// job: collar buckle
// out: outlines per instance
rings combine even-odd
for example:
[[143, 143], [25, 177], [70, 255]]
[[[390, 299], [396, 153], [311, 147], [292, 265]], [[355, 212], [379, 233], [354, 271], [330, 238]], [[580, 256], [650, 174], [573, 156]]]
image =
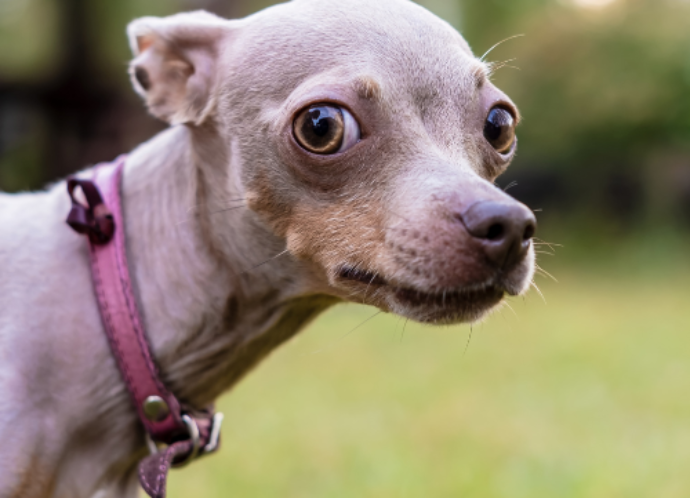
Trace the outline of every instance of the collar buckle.
[[[175, 468], [180, 468], [184, 467], [196, 459], [202, 456], [213, 453], [220, 447], [220, 434], [222, 423], [224, 419], [224, 414], [220, 412], [216, 412], [211, 419], [196, 419], [186, 414], [182, 414], [182, 420], [187, 428], [188, 438], [173, 444], [191, 442], [191, 449], [183, 456], [175, 460], [172, 466]], [[154, 441], [150, 434], [146, 431], [146, 443], [151, 455], [158, 454], [166, 445]], [[201, 430], [200, 425], [207, 425], [207, 420], [210, 420], [210, 425], [207, 430]]]

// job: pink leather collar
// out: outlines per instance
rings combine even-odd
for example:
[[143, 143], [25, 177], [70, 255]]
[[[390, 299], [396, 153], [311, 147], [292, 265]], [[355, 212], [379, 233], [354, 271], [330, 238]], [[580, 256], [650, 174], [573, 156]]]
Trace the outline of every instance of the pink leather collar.
[[[111, 348], [138, 415], [145, 429], [151, 454], [139, 463], [139, 476], [143, 489], [153, 498], [165, 498], [167, 472], [171, 466], [182, 466], [199, 455], [215, 451], [218, 446], [222, 413], [214, 414], [213, 410], [193, 411], [182, 405], [178, 400], [161, 382], [142, 323], [133, 291], [126, 254], [125, 234], [120, 192], [121, 179], [126, 157], [122, 156], [113, 163], [97, 165], [92, 181], [69, 177], [67, 187], [73, 205], [66, 221], [73, 229], [89, 238], [91, 273], [103, 323]], [[76, 188], [82, 189], [85, 205], [76, 198]]]

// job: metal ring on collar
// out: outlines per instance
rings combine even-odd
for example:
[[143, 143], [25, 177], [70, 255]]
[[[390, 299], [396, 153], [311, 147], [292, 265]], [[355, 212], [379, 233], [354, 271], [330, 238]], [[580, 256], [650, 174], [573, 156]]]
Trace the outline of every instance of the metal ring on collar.
[[208, 454], [212, 453], [216, 451], [219, 445], [220, 432], [222, 424], [224, 417], [223, 413], [219, 412], [213, 416], [211, 431], [208, 442], [203, 449], [203, 454]]
[[[186, 427], [192, 442], [192, 448], [189, 454], [182, 460], [173, 464], [173, 467], [178, 468], [183, 467], [197, 457], [200, 451], [200, 432], [194, 419], [187, 415], [182, 415], [182, 419]], [[153, 440], [148, 432], [147, 432], [145, 436], [147, 444], [150, 454], [157, 454], [160, 450], [158, 444]]]
[[186, 426], [192, 443], [192, 448], [189, 454], [182, 461], [174, 463], [172, 467], [178, 468], [186, 466], [188, 464], [198, 456], [200, 448], [200, 432], [195, 420], [191, 417], [187, 415], [182, 415], [182, 419]]

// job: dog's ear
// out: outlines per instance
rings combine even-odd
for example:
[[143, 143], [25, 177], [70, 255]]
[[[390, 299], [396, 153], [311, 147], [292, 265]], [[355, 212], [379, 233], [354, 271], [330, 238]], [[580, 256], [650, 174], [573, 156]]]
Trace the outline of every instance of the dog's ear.
[[155, 116], [171, 124], [200, 124], [211, 115], [215, 107], [214, 91], [217, 59], [223, 41], [230, 31], [231, 22], [204, 11], [199, 11], [174, 15], [164, 18], [148, 17], [140, 18], [130, 23], [127, 29], [128, 38], [134, 57], [130, 64], [129, 72], [135, 89], [146, 101], [149, 111]]

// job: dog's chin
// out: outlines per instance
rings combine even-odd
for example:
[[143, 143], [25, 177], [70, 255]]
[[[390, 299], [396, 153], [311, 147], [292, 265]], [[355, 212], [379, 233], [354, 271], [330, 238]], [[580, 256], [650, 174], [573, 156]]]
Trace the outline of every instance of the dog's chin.
[[488, 282], [460, 288], [441, 290], [425, 290], [407, 286], [392, 284], [383, 278], [370, 272], [344, 267], [339, 271], [339, 281], [345, 285], [351, 295], [360, 295], [365, 304], [370, 304], [421, 323], [448, 324], [475, 322], [481, 319], [501, 302], [506, 295], [518, 295], [524, 292], [526, 285], [522, 282], [515, 284], [510, 280], [494, 279]]

